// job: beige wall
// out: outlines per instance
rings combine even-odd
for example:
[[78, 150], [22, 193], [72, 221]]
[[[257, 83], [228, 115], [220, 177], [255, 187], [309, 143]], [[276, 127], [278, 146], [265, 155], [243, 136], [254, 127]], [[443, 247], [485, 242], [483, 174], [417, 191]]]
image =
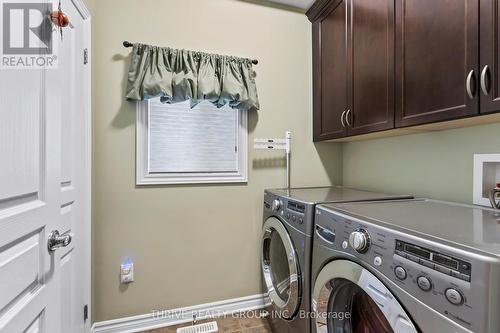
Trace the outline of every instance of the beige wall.
[[84, 2], [91, 13], [93, 16], [94, 12], [95, 0], [84, 0]]
[[363, 187], [369, 189], [399, 193], [409, 193], [419, 196], [465, 203], [472, 203], [473, 171], [473, 153], [500, 153], [500, 124], [493, 124], [414, 135], [396, 137], [362, 142], [348, 143], [343, 146], [343, 184], [348, 186]]
[[[337, 144], [312, 144], [311, 27], [304, 14], [233, 0], [154, 0], [142, 1], [100, 0], [93, 3], [93, 68], [94, 164], [93, 187], [93, 292], [95, 321], [146, 313], [154, 309], [168, 309], [260, 293], [259, 250], [263, 188], [283, 186], [285, 180], [283, 162], [278, 156], [249, 150], [249, 181], [247, 185], [180, 186], [136, 187], [134, 178], [135, 164], [135, 105], [123, 100], [129, 50], [120, 46], [123, 40], [137, 41], [175, 47], [257, 58], [257, 82], [261, 106], [259, 113], [250, 115], [249, 145], [255, 137], [282, 136], [288, 128], [293, 134], [292, 184], [296, 186], [326, 185], [341, 182], [341, 149]], [[119, 264], [127, 254], [135, 260], [135, 282], [127, 286], [119, 285]]]

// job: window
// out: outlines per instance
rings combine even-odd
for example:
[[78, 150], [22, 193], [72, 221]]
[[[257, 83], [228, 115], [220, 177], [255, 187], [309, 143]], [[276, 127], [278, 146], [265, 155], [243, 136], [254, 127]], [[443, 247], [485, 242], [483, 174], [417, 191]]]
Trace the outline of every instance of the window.
[[246, 112], [233, 109], [229, 107], [218, 108], [208, 102], [204, 102], [191, 109], [188, 101], [174, 104], [162, 104], [159, 99], [154, 99], [138, 103], [137, 118], [137, 185], [242, 182], [247, 182], [247, 116]]

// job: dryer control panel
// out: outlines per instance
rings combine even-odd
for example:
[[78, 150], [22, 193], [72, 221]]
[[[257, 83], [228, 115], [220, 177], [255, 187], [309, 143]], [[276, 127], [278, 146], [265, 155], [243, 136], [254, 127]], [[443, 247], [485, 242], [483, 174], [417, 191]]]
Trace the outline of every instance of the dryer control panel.
[[312, 235], [312, 224], [314, 209], [314, 205], [309, 204], [295, 200], [282, 196], [278, 196], [271, 193], [265, 192], [264, 199], [264, 219], [272, 215], [277, 217], [282, 221], [287, 223], [287, 224], [311, 237]]

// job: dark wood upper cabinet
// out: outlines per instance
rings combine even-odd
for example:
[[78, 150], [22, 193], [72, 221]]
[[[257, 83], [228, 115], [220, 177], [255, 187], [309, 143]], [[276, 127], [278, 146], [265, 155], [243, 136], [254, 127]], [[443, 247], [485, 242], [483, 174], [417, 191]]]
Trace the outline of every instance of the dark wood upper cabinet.
[[320, 141], [355, 136], [396, 128], [423, 125], [420, 129], [444, 127], [433, 123], [456, 120], [483, 114], [498, 113], [498, 117], [493, 115], [470, 121], [452, 121], [450, 125], [486, 122], [500, 118], [500, 0], [317, 0], [306, 14], [313, 24], [314, 126], [314, 141]]
[[318, 141], [339, 138], [347, 135], [347, 130], [341, 118], [347, 109], [347, 68], [346, 49], [347, 27], [346, 0], [330, 1], [326, 6], [313, 24], [313, 73], [314, 77], [313, 81], [314, 99], [313, 129], [314, 141]]
[[396, 127], [416, 125], [458, 118], [478, 114], [479, 102], [478, 68], [479, 60], [478, 31], [479, 20], [478, 15], [478, 0], [397, 0], [396, 7]]
[[498, 0], [480, 0], [480, 71], [479, 75], [480, 89], [480, 112], [484, 114], [489, 113], [500, 111], [500, 55], [499, 51], [500, 43], [500, 28], [499, 24], [500, 4]]
[[325, 1], [319, 0], [308, 13], [313, 23], [314, 113], [314, 141], [326, 140], [394, 128], [394, 1], [380, 0], [339, 0]]
[[348, 106], [349, 110], [346, 119], [349, 135], [356, 135], [394, 128], [394, 33], [395, 13], [394, 0], [348, 0], [349, 23], [348, 36]]

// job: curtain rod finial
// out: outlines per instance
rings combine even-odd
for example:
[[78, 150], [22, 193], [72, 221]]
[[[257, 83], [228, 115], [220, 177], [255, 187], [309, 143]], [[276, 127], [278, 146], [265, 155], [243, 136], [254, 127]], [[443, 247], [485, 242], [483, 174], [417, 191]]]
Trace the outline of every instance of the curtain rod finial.
[[258, 64], [258, 60], [252, 60], [252, 64], [257, 65]]
[[128, 41], [124, 41], [123, 44], [123, 46], [129, 48], [127, 47], [131, 47], [134, 45]]

